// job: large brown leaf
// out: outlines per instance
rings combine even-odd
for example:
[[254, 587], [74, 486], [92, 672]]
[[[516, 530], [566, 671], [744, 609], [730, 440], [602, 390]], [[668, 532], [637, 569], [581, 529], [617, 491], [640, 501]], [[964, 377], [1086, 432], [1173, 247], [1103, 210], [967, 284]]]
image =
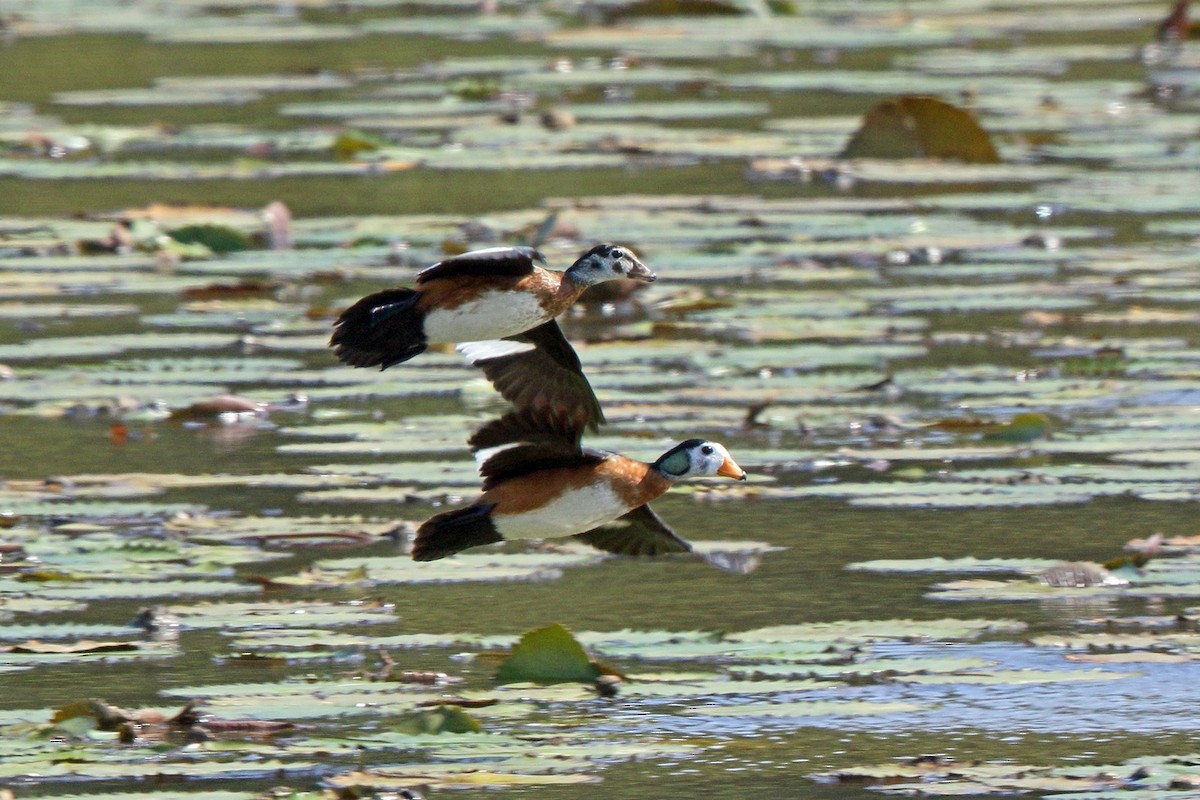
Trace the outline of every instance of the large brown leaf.
[[933, 97], [903, 96], [878, 104], [865, 115], [862, 123], [840, 155], [845, 158], [882, 158], [886, 159], [927, 158], [949, 159], [970, 163], [1000, 163], [1000, 158], [989, 136], [969, 112]]

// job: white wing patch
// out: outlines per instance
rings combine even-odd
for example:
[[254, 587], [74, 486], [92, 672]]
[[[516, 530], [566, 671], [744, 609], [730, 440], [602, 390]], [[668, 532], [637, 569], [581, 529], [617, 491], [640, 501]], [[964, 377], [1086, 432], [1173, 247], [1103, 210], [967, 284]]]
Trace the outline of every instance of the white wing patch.
[[517, 442], [506, 443], [476, 451], [474, 455], [477, 471], [481, 471], [484, 464], [493, 456], [506, 450], [521, 446], [522, 442], [516, 441]]
[[477, 363], [482, 360], [517, 354], [535, 349], [534, 345], [529, 343], [509, 340], [489, 340], [483, 341], [462, 342], [456, 346], [457, 350], [473, 364]]

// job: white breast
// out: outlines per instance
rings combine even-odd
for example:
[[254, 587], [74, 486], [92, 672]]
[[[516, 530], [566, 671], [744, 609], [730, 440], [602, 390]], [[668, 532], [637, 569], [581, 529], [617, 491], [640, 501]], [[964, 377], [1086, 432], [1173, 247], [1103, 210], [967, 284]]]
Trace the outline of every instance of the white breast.
[[450, 343], [500, 338], [521, 333], [548, 321], [549, 317], [533, 295], [519, 292], [498, 292], [492, 291], [452, 309], [436, 309], [427, 314], [424, 321], [424, 334], [429, 343]]
[[541, 538], [562, 537], [584, 532], [597, 526], [614, 520], [626, 513], [629, 509], [607, 483], [601, 482], [563, 493], [542, 508], [518, 514], [493, 514], [493, 523], [501, 535], [508, 539]]

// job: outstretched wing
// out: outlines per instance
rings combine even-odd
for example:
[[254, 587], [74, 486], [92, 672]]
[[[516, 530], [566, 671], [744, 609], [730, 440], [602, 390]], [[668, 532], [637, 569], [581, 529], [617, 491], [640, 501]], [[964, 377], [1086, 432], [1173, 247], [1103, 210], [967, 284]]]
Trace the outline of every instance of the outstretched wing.
[[575, 537], [596, 548], [615, 554], [635, 556], [654, 556], [672, 553], [692, 552], [691, 545], [666, 524], [648, 505], [644, 504], [632, 510], [615, 521], [580, 534]]
[[480, 428], [467, 442], [474, 452], [495, 451], [489, 453], [479, 468], [485, 491], [503, 481], [541, 470], [601, 463], [608, 454], [580, 448], [582, 428], [572, 417], [544, 413], [536, 409], [526, 408], [512, 411]]
[[467, 252], [441, 261], [420, 272], [416, 278], [417, 285], [437, 279], [461, 276], [492, 276], [501, 275], [522, 276], [530, 274], [534, 269], [536, 260], [546, 264], [546, 258], [537, 250], [531, 247], [496, 247]]
[[508, 338], [503, 342], [471, 342], [460, 345], [458, 349], [480, 368], [501, 395], [518, 409], [532, 409], [543, 415], [559, 418], [570, 418], [580, 427], [595, 431], [605, 420], [600, 404], [582, 369], [581, 362], [554, 319], [523, 333]]
[[759, 562], [758, 555], [751, 553], [705, 553], [697, 551], [692, 544], [680, 536], [653, 511], [647, 503], [632, 510], [612, 523], [591, 530], [574, 537], [589, 545], [614, 554], [637, 556], [654, 556], [672, 553], [691, 553], [717, 568], [737, 574], [745, 574], [756, 568]]
[[559, 450], [565, 453], [579, 453], [582, 428], [571, 415], [558, 415], [527, 407], [510, 411], [501, 417], [487, 423], [476, 431], [467, 441], [473, 452], [493, 448], [521, 444], [542, 446]]

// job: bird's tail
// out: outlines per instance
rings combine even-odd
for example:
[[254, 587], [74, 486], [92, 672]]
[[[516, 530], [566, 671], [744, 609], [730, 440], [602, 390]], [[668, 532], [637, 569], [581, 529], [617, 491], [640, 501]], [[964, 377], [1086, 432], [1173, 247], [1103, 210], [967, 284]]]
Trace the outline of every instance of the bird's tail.
[[495, 504], [485, 503], [444, 512], [431, 518], [421, 525], [412, 546], [411, 554], [414, 561], [430, 561], [440, 559], [469, 548], [504, 541], [491, 521], [490, 514]]
[[406, 288], [394, 288], [368, 295], [344, 311], [335, 322], [330, 344], [339, 360], [354, 367], [378, 366], [383, 369], [410, 359], [427, 349], [427, 344], [423, 330], [424, 315], [417, 307], [418, 291]]

